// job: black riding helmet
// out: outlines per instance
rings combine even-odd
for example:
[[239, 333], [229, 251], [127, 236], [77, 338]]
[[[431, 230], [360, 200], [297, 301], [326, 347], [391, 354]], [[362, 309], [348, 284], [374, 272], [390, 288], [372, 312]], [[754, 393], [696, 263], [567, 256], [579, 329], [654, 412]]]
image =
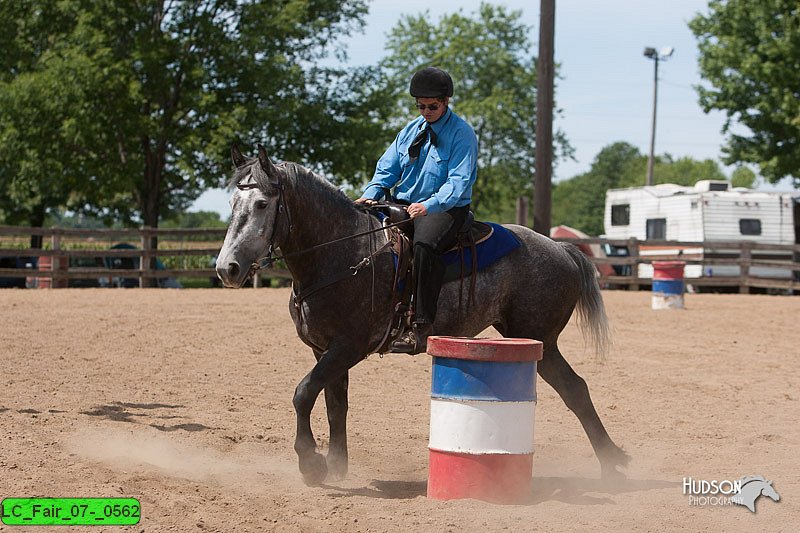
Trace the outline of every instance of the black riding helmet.
[[449, 74], [444, 70], [434, 67], [427, 67], [420, 70], [413, 75], [410, 84], [410, 95], [417, 98], [429, 98], [452, 97], [453, 93], [453, 81]]

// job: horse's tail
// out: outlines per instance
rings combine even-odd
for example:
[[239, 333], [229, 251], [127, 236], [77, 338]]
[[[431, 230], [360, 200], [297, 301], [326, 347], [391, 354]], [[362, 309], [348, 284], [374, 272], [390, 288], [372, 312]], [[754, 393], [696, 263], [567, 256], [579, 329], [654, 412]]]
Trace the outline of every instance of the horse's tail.
[[579, 268], [581, 277], [581, 289], [577, 307], [579, 319], [579, 327], [585, 339], [591, 340], [599, 357], [603, 359], [608, 352], [611, 342], [611, 334], [608, 320], [597, 279], [597, 273], [593, 264], [578, 247], [570, 243], [562, 243], [561, 244]]

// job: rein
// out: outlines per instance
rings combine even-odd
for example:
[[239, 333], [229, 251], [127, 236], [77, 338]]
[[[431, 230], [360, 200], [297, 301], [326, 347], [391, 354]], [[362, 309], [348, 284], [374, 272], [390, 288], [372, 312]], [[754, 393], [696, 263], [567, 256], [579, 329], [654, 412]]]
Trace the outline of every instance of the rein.
[[[390, 229], [411, 222], [412, 218], [389, 224], [315, 245], [307, 248], [279, 256], [274, 256], [274, 241], [278, 219], [280, 212], [284, 211], [291, 232], [292, 226], [290, 213], [284, 197], [284, 187], [282, 181], [278, 181], [269, 183], [279, 190], [278, 208], [273, 223], [273, 229], [266, 255], [255, 260], [250, 266], [248, 275], [252, 276], [261, 269], [268, 267], [280, 260], [297, 256], [332, 245]], [[299, 307], [300, 303], [309, 296], [335, 283], [356, 275], [365, 267], [371, 264], [375, 257], [394, 244], [393, 239], [389, 239], [385, 244], [348, 269], [318, 281], [304, 288], [299, 293], [295, 292], [295, 306]], [[237, 184], [238, 190], [247, 190], [260, 187], [257, 183]], [[377, 203], [368, 207], [379, 207], [387, 204]]]
[[[368, 235], [396, 227], [410, 222], [414, 219], [408, 219], [398, 222], [321, 243], [298, 251], [278, 256], [273, 256], [273, 250], [274, 246], [273, 242], [276, 224], [273, 224], [273, 233], [270, 242], [267, 255], [257, 259], [251, 264], [251, 274], [263, 268], [269, 267], [274, 263], [283, 259], [297, 256], [338, 243]], [[366, 257], [359, 264], [351, 268], [354, 276], [363, 266], [369, 263], [371, 257]], [[282, 185], [277, 183], [270, 183], [276, 186], [281, 190], [281, 196], [279, 200], [279, 212], [284, 204], [283, 200]], [[256, 188], [258, 184], [248, 184], [237, 186], [240, 190]], [[289, 217], [288, 208], [284, 208], [290, 223], [291, 230], [291, 218]], [[376, 204], [377, 207], [383, 204]]]
[[[288, 234], [292, 232], [292, 220], [289, 208], [285, 201], [285, 187], [279, 175], [276, 181], [269, 181], [269, 185], [277, 188], [279, 196], [278, 203], [266, 256], [258, 258], [251, 264], [248, 275], [252, 276], [258, 271], [269, 266], [280, 260], [297, 256], [335, 244], [381, 232], [412, 222], [412, 218], [389, 224], [325, 242], [300, 250], [279, 256], [274, 255], [274, 244], [280, 212], [284, 212], [288, 226]], [[373, 265], [373, 292], [374, 290], [374, 258], [396, 244], [396, 232], [392, 232], [392, 236], [380, 247], [361, 259], [357, 264], [305, 287], [298, 292], [294, 282], [292, 287], [293, 297], [293, 303], [299, 314], [298, 319], [302, 330], [303, 319], [302, 302], [309, 296], [336, 283], [357, 275], [365, 267]], [[259, 188], [259, 183], [236, 184], [238, 190], [247, 190]], [[380, 343], [373, 351], [377, 351], [386, 342], [392, 327], [392, 320], [390, 319], [386, 333]], [[377, 202], [366, 208], [380, 207], [389, 205], [381, 202]], [[399, 273], [396, 269], [395, 276], [395, 286]], [[316, 347], [321, 353], [323, 348]], [[372, 223], [370, 218], [369, 227]]]

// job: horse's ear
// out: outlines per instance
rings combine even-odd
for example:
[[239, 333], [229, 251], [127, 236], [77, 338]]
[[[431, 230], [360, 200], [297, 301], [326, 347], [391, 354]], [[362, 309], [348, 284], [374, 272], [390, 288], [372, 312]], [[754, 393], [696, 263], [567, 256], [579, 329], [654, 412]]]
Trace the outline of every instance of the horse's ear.
[[264, 147], [260, 144], [258, 144], [258, 158], [262, 168], [270, 178], [274, 179], [278, 179], [278, 170], [269, 157]]
[[231, 157], [235, 168], [238, 168], [242, 166], [246, 163], [246, 158], [242, 154], [239, 149], [238, 145], [234, 143], [231, 148]]

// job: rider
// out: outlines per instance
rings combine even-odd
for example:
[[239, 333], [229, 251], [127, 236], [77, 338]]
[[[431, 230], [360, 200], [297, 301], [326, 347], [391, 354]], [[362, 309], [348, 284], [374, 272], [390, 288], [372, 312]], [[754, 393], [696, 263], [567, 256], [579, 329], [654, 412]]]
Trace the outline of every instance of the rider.
[[414, 278], [413, 282], [414, 306], [413, 331], [393, 342], [392, 351], [412, 354], [426, 351], [428, 336], [432, 334], [445, 268], [441, 255], [456, 243], [457, 233], [468, 217], [473, 186], [477, 173], [478, 142], [472, 127], [447, 106], [453, 93], [452, 77], [445, 71], [435, 67], [427, 67], [415, 73], [410, 81], [410, 93], [416, 100], [416, 106], [421, 115], [403, 128], [378, 162], [375, 174], [356, 203], [373, 204], [395, 185], [397, 200], [408, 204], [407, 211], [414, 222]]

